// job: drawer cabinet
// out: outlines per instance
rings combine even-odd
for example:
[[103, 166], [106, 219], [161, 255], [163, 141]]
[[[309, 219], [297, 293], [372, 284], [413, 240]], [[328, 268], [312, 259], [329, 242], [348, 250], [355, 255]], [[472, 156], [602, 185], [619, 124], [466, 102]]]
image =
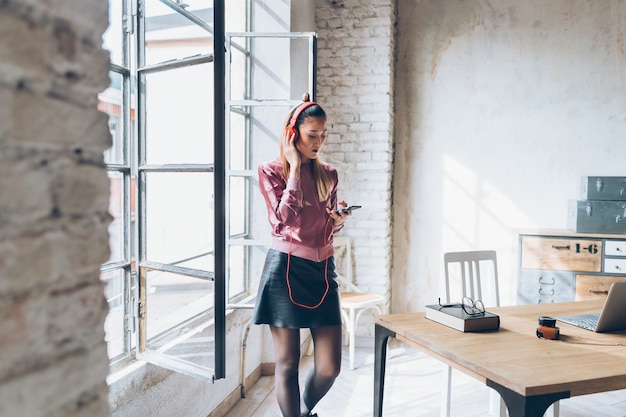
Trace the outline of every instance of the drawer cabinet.
[[604, 263], [604, 267], [605, 271], [609, 273], [620, 274], [626, 274], [626, 259], [605, 259]]
[[600, 297], [604, 297], [607, 295], [612, 283], [617, 281], [622, 282], [626, 282], [626, 276], [621, 277], [608, 275], [607, 276], [587, 275], [578, 274], [580, 275], [576, 275], [576, 287], [575, 300], [585, 300], [594, 299]]
[[606, 297], [612, 281], [626, 281], [626, 235], [596, 235], [566, 231], [532, 231], [519, 233], [519, 271], [517, 291], [517, 303], [522, 304], [530, 304], [562, 302]]
[[523, 269], [556, 270], [595, 272], [601, 272], [602, 264], [602, 240], [592, 239], [559, 238], [547, 237], [523, 236], [521, 239], [521, 265]]
[[606, 256], [626, 257], [626, 241], [620, 240], [609, 240], [605, 242], [605, 252]]
[[576, 278], [574, 273], [562, 271], [538, 270], [521, 270], [518, 285], [518, 303], [523, 304], [536, 304], [571, 301], [574, 297], [575, 279]]

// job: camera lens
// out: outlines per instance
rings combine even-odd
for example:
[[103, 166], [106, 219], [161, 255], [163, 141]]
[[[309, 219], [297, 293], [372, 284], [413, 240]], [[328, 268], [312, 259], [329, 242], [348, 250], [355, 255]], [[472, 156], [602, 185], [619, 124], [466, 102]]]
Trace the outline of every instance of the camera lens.
[[556, 327], [556, 319], [548, 316], [540, 316], [538, 320], [540, 326], [552, 327]]

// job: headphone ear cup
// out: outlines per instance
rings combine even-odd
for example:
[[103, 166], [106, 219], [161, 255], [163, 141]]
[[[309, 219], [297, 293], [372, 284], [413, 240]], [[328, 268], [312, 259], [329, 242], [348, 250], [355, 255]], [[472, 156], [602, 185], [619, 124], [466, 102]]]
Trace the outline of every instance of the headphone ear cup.
[[288, 137], [294, 136], [295, 134], [295, 139], [297, 139], [297, 133], [294, 127], [290, 125], [285, 128]]

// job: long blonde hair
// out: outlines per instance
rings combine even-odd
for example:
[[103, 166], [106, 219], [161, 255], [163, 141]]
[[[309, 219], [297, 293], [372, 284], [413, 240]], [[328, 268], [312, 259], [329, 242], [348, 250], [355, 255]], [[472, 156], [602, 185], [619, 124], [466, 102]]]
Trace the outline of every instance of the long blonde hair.
[[[332, 181], [327, 172], [322, 161], [318, 158], [311, 160], [311, 167], [313, 180], [316, 186], [317, 195], [320, 202], [326, 201], [329, 197], [333, 186]], [[319, 104], [315, 103], [303, 108], [297, 118], [293, 126], [299, 136], [299, 127], [307, 118], [314, 117], [320, 117], [326, 120], [326, 113]], [[284, 155], [283, 141], [280, 141], [279, 152], [283, 167], [283, 174], [286, 180], [289, 177], [290, 165]], [[301, 104], [290, 110], [284, 123], [284, 128], [288, 127], [295, 112], [302, 104]], [[307, 92], [303, 97], [303, 104], [311, 101]], [[311, 204], [305, 201], [304, 204]]]

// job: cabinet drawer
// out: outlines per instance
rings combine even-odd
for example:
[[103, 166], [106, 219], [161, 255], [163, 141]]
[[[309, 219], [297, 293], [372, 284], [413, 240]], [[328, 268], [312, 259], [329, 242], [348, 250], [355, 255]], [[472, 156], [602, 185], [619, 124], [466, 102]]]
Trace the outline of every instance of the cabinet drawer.
[[575, 274], [570, 272], [537, 270], [523, 270], [520, 274], [518, 284], [518, 302], [521, 304], [533, 304], [559, 302], [571, 301], [574, 297]]
[[604, 272], [612, 274], [626, 274], [626, 259], [610, 258], [604, 259]]
[[626, 241], [608, 240], [605, 243], [605, 255], [610, 256], [626, 256]]
[[532, 269], [555, 270], [589, 272], [601, 272], [602, 264], [602, 240], [589, 239], [565, 238], [523, 237], [521, 240], [521, 267], [525, 269]]
[[576, 275], [576, 287], [575, 300], [577, 301], [597, 299], [602, 299], [606, 297], [613, 282], [626, 282], [626, 277], [605, 276], [589, 275]]

